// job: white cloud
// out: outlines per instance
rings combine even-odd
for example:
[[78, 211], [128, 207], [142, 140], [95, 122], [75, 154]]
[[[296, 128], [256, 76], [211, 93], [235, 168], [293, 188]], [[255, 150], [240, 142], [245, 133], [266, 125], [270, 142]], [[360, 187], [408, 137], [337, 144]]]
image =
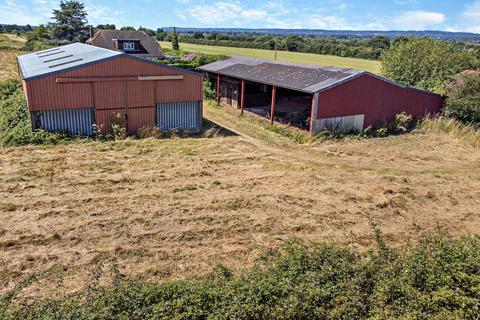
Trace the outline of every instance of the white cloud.
[[264, 10], [256, 9], [250, 9], [243, 6], [238, 2], [221, 1], [211, 4], [197, 5], [187, 8], [183, 14], [184, 16], [192, 18], [203, 24], [213, 24], [220, 22], [229, 22], [232, 24], [237, 24], [240, 22], [247, 22], [264, 19], [268, 17], [268, 13]]
[[475, 1], [475, 2], [468, 5], [466, 7], [462, 15], [463, 21], [463, 26], [462, 31], [466, 31], [480, 33], [480, 1]]
[[37, 5], [31, 6], [27, 6], [23, 1], [11, 0], [5, 0], [4, 3], [0, 4], [0, 21], [5, 24], [16, 24], [23, 25], [27, 24], [34, 25], [45, 23], [50, 19], [52, 9], [48, 8], [49, 1], [38, 0]]
[[423, 30], [429, 27], [435, 26], [440, 24], [444, 22], [446, 18], [444, 14], [435, 12], [419, 11], [409, 11], [403, 13], [394, 19], [394, 23], [396, 27], [404, 29], [413, 30]]
[[348, 29], [349, 27], [344, 19], [332, 15], [328, 16], [324, 16], [316, 14], [314, 14], [307, 17], [305, 26], [311, 29], [335, 29], [339, 30], [344, 29]]

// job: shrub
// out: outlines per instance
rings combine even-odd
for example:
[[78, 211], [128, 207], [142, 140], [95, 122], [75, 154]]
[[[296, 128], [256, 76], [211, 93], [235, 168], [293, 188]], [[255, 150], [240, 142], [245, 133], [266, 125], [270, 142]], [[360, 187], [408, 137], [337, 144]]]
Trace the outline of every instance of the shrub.
[[382, 61], [381, 71], [383, 75], [390, 79], [410, 86], [427, 90], [442, 94], [444, 93], [444, 84], [449, 81], [457, 74], [467, 69], [477, 68], [479, 62], [475, 52], [459, 47], [447, 42], [433, 40], [425, 38], [418, 39], [412, 38], [407, 39], [409, 40], [396, 42], [391, 48], [382, 54], [381, 63]]
[[448, 98], [443, 112], [446, 116], [454, 118], [465, 123], [471, 124], [480, 129], [480, 73], [475, 74], [465, 78], [463, 83], [453, 89]]
[[288, 240], [282, 250], [264, 254], [253, 269], [237, 275], [224, 266], [220, 266], [210, 275], [204, 278], [153, 283], [129, 279], [120, 274], [114, 260], [110, 261], [111, 267], [110, 284], [102, 285], [106, 281], [100, 265], [90, 286], [79, 293], [35, 301], [29, 305], [13, 303], [19, 300], [20, 290], [30, 282], [22, 283], [13, 290], [0, 297], [0, 317], [6, 319], [250, 319], [477, 319], [480, 311], [480, 239], [469, 235], [455, 241], [440, 234], [420, 237], [417, 245], [410, 245], [399, 251], [389, 247], [377, 231], [377, 249], [366, 253], [334, 244], [314, 244], [295, 239]]
[[38, 144], [57, 143], [62, 139], [62, 135], [55, 133], [49, 133], [42, 130], [38, 130], [32, 131], [30, 115], [25, 98], [23, 94], [20, 81], [16, 79], [11, 79], [0, 82], [0, 146], [9, 146], [31, 144], [29, 143]]
[[211, 82], [207, 80], [204, 80], [203, 84], [203, 88], [204, 98], [207, 100], [215, 100], [216, 98], [216, 93], [212, 86]]

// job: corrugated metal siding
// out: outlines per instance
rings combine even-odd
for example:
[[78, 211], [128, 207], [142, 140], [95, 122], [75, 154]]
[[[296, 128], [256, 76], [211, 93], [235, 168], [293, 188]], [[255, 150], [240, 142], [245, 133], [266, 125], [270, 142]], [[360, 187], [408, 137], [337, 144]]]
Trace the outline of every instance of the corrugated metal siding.
[[135, 134], [138, 129], [145, 127], [156, 127], [155, 114], [155, 107], [151, 107], [143, 108], [129, 108], [127, 112], [128, 112], [127, 122], [128, 124], [128, 130], [129, 134]]
[[177, 102], [157, 104], [157, 124], [160, 129], [167, 131], [176, 129], [181, 130], [200, 130], [201, 126], [201, 101], [186, 102]]
[[[111, 127], [112, 121], [115, 117], [118, 114], [123, 115], [124, 118], [125, 116], [125, 109], [115, 109], [113, 110], [96, 110], [95, 113], [95, 122], [97, 125], [99, 130], [103, 133], [107, 133], [111, 132]], [[124, 125], [126, 126], [126, 122]]]
[[134, 107], [155, 107], [155, 81], [127, 81], [126, 85], [127, 91], [127, 104], [129, 108]]
[[[139, 81], [132, 90], [129, 102], [133, 106], [146, 106], [144, 96], [140, 102], [134, 99], [141, 97], [141, 93], [151, 90], [155, 93], [157, 98], [155, 102], [194, 101], [202, 100], [202, 78], [180, 70], [175, 70], [164, 66], [130, 58], [125, 56], [72, 70], [46, 77], [27, 81], [27, 94], [30, 101], [29, 105], [30, 111], [36, 111], [52, 109], [79, 108], [86, 105], [92, 105], [92, 101], [103, 98], [94, 96], [98, 90], [92, 90], [91, 83], [57, 83], [56, 78], [111, 77], [145, 76], [152, 75], [174, 75], [183, 74], [184, 80], [157, 81]], [[105, 98], [123, 97], [125, 88], [121, 85], [113, 84], [119, 82], [106, 82], [98, 86], [99, 90], [105, 91]], [[111, 105], [118, 103], [108, 103], [104, 100], [99, 100], [100, 106]], [[152, 90], [152, 84], [155, 82], [156, 91]], [[152, 99], [150, 94], [147, 99]], [[114, 107], [123, 107], [123, 105]]]
[[373, 126], [382, 120], [389, 119], [402, 112], [405, 112], [413, 116], [422, 116], [427, 113], [438, 113], [443, 105], [443, 97], [407, 88], [402, 88], [370, 76], [365, 75], [325, 91], [319, 93], [319, 101], [317, 118], [322, 119], [347, 116], [361, 114], [365, 114], [364, 127]]
[[125, 108], [126, 99], [125, 92], [126, 87], [124, 81], [98, 82], [93, 84], [94, 89], [95, 93], [95, 107], [97, 110], [106, 109], [112, 109]]
[[47, 131], [56, 132], [67, 132], [72, 135], [79, 135], [88, 136], [93, 134], [94, 114], [94, 109], [90, 108], [84, 108], [80, 109], [49, 110], [46, 111], [32, 112], [32, 121], [36, 124], [37, 128], [41, 128]]

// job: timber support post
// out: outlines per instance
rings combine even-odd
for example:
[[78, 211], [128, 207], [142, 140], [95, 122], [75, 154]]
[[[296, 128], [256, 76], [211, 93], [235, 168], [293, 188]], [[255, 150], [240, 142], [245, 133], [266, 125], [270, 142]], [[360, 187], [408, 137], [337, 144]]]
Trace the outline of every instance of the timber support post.
[[217, 91], [217, 104], [220, 104], [220, 74], [217, 74], [217, 83], [216, 87]]
[[271, 108], [271, 115], [270, 124], [273, 125], [274, 120], [275, 116], [276, 98], [276, 86], [272, 86], [272, 91]]
[[242, 80], [241, 87], [241, 98], [240, 105], [241, 109], [241, 113], [242, 115], [244, 111], [245, 99], [245, 80]]

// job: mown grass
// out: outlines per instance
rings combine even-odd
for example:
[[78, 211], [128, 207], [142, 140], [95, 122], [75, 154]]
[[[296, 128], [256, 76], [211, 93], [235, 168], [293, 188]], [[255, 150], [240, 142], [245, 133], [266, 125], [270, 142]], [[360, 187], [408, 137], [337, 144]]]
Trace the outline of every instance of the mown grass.
[[[369, 71], [375, 73], [380, 73], [380, 63], [376, 61], [342, 57], [304, 53], [281, 51], [277, 51], [277, 60], [282, 61], [299, 63], [314, 64], [325, 66], [331, 66], [343, 68], [350, 68]], [[224, 47], [216, 46], [210, 46], [185, 43], [180, 43], [180, 48], [186, 51], [217, 55], [233, 56], [235, 55], [252, 57], [256, 58], [274, 60], [274, 51], [268, 50], [245, 48]], [[171, 42], [160, 42], [161, 46], [165, 48], [171, 48]]]
[[91, 275], [92, 281], [88, 287], [77, 293], [36, 300], [22, 299], [22, 291], [36, 282], [43, 280], [61, 282], [61, 273], [54, 268], [50, 271], [33, 275], [20, 283], [12, 290], [0, 296], [0, 318], [5, 319], [477, 319], [480, 311], [479, 299], [480, 281], [480, 241], [478, 237], [466, 236], [457, 240], [449, 239], [440, 233], [428, 236], [421, 236], [417, 245], [411, 245], [402, 250], [395, 250], [386, 245], [379, 232], [375, 230], [377, 246], [375, 250], [363, 253], [348, 247], [331, 244], [307, 243], [298, 239], [291, 239], [286, 242], [282, 250], [264, 251], [253, 268], [237, 274], [220, 264], [214, 272], [206, 277], [155, 283], [129, 279], [119, 272], [114, 256], [105, 256]]

